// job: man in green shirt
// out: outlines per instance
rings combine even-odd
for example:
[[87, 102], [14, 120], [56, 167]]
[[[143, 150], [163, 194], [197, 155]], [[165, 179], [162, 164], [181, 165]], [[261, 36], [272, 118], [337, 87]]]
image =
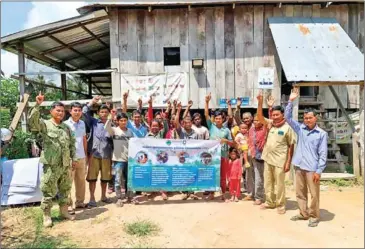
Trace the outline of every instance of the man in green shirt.
[[43, 211], [43, 225], [46, 227], [51, 227], [52, 223], [51, 216], [52, 200], [58, 193], [59, 197], [58, 201], [60, 209], [60, 213], [65, 219], [74, 220], [74, 216], [68, 215], [68, 198], [72, 184], [70, 175], [71, 169], [77, 166], [76, 155], [75, 140], [74, 136], [69, 128], [66, 124], [62, 123], [65, 113], [64, 105], [60, 102], [54, 102], [51, 107], [50, 113], [52, 118], [48, 120], [44, 120], [40, 118], [40, 106], [44, 100], [44, 96], [40, 93], [36, 98], [36, 105], [30, 110], [29, 121], [30, 130], [41, 133], [43, 144], [43, 149], [41, 154], [40, 161], [43, 165], [43, 175], [41, 181], [41, 189], [43, 196], [41, 204], [41, 208]]

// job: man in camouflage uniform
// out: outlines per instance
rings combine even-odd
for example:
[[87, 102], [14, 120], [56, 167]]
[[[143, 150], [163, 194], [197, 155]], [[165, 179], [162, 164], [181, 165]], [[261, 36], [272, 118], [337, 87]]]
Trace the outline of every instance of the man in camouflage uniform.
[[67, 125], [62, 123], [65, 113], [64, 105], [60, 102], [53, 103], [50, 111], [51, 115], [51, 120], [42, 120], [40, 117], [40, 105], [44, 100], [44, 96], [40, 93], [36, 98], [36, 105], [30, 110], [29, 121], [30, 130], [38, 132], [42, 135], [43, 143], [43, 149], [41, 155], [40, 162], [43, 163], [43, 176], [41, 180], [41, 189], [43, 196], [41, 204], [41, 208], [43, 211], [43, 225], [46, 227], [51, 227], [52, 223], [51, 216], [52, 200], [58, 193], [59, 197], [58, 201], [60, 209], [61, 216], [70, 220], [74, 220], [74, 216], [68, 215], [68, 198], [72, 185], [70, 175], [70, 168], [76, 166], [75, 153], [75, 139]]

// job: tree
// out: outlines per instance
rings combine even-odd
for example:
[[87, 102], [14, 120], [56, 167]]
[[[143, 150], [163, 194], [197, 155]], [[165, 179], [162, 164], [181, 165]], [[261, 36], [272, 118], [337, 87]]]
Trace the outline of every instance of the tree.
[[19, 100], [19, 82], [16, 80], [9, 78], [1, 78], [0, 95], [0, 106], [3, 108], [9, 109], [10, 111], [10, 116], [14, 116], [17, 107], [17, 103]]
[[[80, 75], [73, 75], [67, 77], [67, 81], [66, 82], [67, 88], [74, 91], [86, 93], [87, 92], [87, 88], [86, 79], [84, 76]], [[86, 97], [85, 95], [76, 93], [68, 92], [67, 93], [67, 98], [70, 99], [76, 100], [79, 99], [85, 99]]]

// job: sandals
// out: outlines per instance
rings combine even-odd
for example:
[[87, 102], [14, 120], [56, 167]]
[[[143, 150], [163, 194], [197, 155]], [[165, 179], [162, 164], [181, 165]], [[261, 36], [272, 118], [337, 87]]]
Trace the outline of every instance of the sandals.
[[106, 198], [101, 200], [103, 203], [110, 204], [114, 202], [110, 199], [109, 198]]
[[91, 201], [87, 204], [87, 208], [89, 209], [97, 207], [97, 203], [95, 201]]
[[297, 215], [296, 215], [290, 218], [291, 221], [308, 220], [309, 219], [305, 217], [300, 214]]
[[272, 207], [265, 203], [264, 203], [260, 205], [260, 209], [264, 210], [269, 209], [273, 209], [276, 207]]
[[317, 227], [319, 223], [319, 220], [311, 218], [312, 219], [309, 219], [308, 227]]

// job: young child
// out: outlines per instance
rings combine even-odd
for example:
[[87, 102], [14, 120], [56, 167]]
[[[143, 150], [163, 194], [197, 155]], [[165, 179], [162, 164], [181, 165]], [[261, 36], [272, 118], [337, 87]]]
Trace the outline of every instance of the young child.
[[241, 180], [243, 171], [242, 168], [242, 164], [240, 159], [238, 150], [234, 148], [230, 148], [230, 157], [229, 164], [230, 170], [229, 185], [229, 189], [231, 196], [231, 197], [230, 201], [233, 202], [234, 201], [238, 202], [238, 199], [240, 195], [241, 185]]
[[235, 143], [236, 141], [238, 151], [242, 154], [243, 160], [243, 165], [247, 168], [251, 167], [250, 166], [248, 159], [248, 127], [245, 123], [241, 123], [239, 127], [239, 131], [235, 138]]

